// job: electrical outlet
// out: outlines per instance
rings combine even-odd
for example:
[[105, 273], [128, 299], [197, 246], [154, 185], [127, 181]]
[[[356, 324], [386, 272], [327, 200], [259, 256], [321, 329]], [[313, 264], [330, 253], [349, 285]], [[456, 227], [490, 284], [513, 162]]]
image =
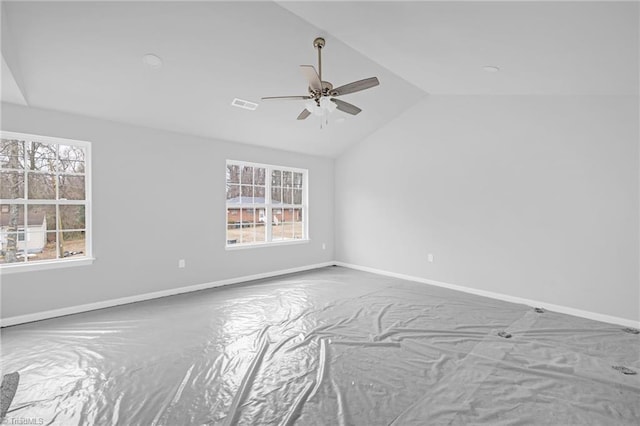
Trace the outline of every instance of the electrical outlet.
[[178, 268], [185, 268], [186, 266], [186, 264], [185, 259], [179, 259], [178, 264]]
[[322, 250], [326, 250], [326, 243], [322, 243]]
[[429, 253], [427, 257], [427, 259], [429, 263], [433, 263], [434, 262], [434, 258], [433, 254]]

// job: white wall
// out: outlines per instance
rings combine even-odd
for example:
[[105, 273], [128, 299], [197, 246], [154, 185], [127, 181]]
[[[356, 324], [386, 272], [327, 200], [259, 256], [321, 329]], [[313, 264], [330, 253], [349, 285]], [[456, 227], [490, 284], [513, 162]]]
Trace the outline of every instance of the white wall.
[[[5, 318], [221, 280], [327, 262], [333, 259], [333, 160], [227, 142], [199, 138], [43, 110], [34, 110], [10, 104], [2, 104], [2, 130], [92, 141], [93, 173], [93, 234], [95, 262], [91, 266], [2, 275], [1, 316]], [[225, 162], [227, 158], [309, 169], [310, 243], [230, 251], [225, 251]], [[177, 263], [180, 258], [186, 259], [187, 269], [177, 269]], [[327, 243], [327, 250], [322, 250], [322, 242]]]
[[[639, 237], [639, 164], [638, 97], [588, 97], [510, 96], [498, 97], [431, 96], [336, 159], [336, 256], [339, 261], [619, 317], [640, 320]], [[427, 263], [427, 253], [434, 253], [434, 263]]]

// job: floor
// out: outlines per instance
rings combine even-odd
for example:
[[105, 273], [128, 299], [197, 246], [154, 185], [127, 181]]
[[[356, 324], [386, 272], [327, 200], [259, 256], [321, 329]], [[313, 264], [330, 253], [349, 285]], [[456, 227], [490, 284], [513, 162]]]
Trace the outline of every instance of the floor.
[[500, 425], [640, 425], [640, 374], [626, 374], [640, 371], [640, 335], [622, 326], [602, 323], [402, 280], [336, 267], [170, 297], [2, 329], [2, 374], [18, 371], [21, 380], [4, 422], [34, 419], [40, 424], [71, 425], [231, 425], [458, 425], [477, 424]]

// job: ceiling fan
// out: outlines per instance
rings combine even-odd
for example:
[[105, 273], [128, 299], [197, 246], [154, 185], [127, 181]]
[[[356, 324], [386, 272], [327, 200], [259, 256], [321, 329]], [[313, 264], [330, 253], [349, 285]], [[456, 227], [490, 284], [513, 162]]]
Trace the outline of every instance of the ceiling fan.
[[305, 108], [297, 117], [298, 120], [303, 120], [313, 113], [312, 111], [318, 115], [338, 109], [349, 114], [356, 115], [363, 110], [354, 105], [335, 98], [336, 97], [364, 90], [379, 85], [378, 79], [373, 77], [346, 84], [336, 88], [329, 82], [322, 80], [322, 63], [321, 52], [325, 45], [325, 40], [319, 37], [314, 40], [313, 44], [318, 52], [318, 71], [311, 65], [300, 65], [301, 70], [308, 82], [308, 95], [298, 96], [286, 96], [264, 97], [261, 100], [306, 100], [307, 104]]

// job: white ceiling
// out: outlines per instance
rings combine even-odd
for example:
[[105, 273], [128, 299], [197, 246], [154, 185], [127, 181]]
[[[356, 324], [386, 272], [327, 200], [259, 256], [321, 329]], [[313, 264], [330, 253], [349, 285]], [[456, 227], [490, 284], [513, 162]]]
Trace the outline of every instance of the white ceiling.
[[[397, 116], [429, 94], [462, 95], [553, 95], [557, 94], [638, 95], [638, 3], [550, 2], [304, 2], [115, 2], [3, 2], [2, 49], [3, 62], [2, 100], [172, 131], [325, 156], [335, 156]], [[323, 78], [337, 85], [377, 75], [382, 85], [366, 91], [342, 97], [364, 110], [355, 118], [339, 111], [332, 113], [330, 124], [321, 130], [319, 119], [295, 120], [304, 105], [303, 101], [261, 102], [261, 96], [304, 95], [307, 87], [297, 65], [316, 64], [317, 58], [311, 42], [319, 35], [327, 39], [323, 54]], [[163, 68], [155, 70], [143, 66], [142, 55], [152, 52], [165, 60]], [[229, 106], [234, 97], [261, 103], [254, 113]], [[500, 73], [485, 73], [482, 66], [499, 65]]]
[[[388, 69], [431, 94], [458, 95], [518, 94], [531, 95], [610, 94], [618, 95], [638, 94], [639, 61], [638, 2], [372, 2], [365, 5], [359, 2], [334, 2], [329, 6], [316, 2], [280, 3], [303, 19], [317, 21], [321, 28]], [[498, 65], [502, 72], [490, 75], [480, 69], [486, 65]]]

